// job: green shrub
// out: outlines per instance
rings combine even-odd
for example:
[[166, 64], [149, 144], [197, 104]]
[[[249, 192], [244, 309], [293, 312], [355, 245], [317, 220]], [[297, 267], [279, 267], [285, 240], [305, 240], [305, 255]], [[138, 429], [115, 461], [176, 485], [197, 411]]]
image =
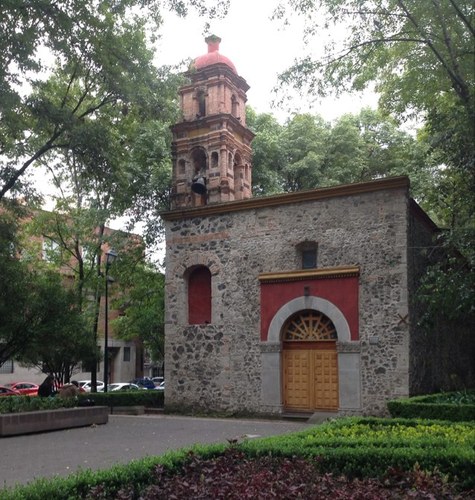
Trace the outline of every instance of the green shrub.
[[295, 455], [318, 459], [322, 472], [342, 473], [352, 477], [379, 477], [391, 467], [410, 470], [417, 464], [424, 470], [432, 471], [436, 469], [452, 478], [463, 478], [464, 484], [475, 485], [475, 423], [453, 423], [440, 421], [364, 418], [350, 418], [339, 420], [297, 433], [247, 442], [242, 444], [243, 449], [248, 453], [256, 456], [269, 453], [287, 456]]
[[48, 398], [24, 396], [13, 396], [7, 397], [0, 398], [0, 414], [25, 412], [43, 410], [72, 407], [76, 405], [76, 401], [73, 399], [65, 399], [49, 397]]
[[19, 396], [4, 397], [0, 399], [0, 414], [14, 413], [62, 408], [74, 407], [86, 400], [92, 400], [96, 406], [144, 406], [149, 407], [162, 408], [164, 403], [164, 395], [163, 391], [154, 391], [143, 390], [139, 391], [122, 391], [107, 393], [81, 393], [76, 401], [75, 397], [65, 399], [57, 397], [51, 397], [45, 398], [41, 397]]
[[83, 393], [79, 395], [79, 401], [83, 401], [89, 399], [93, 401], [98, 406], [108, 406], [112, 407], [117, 406], [142, 406], [159, 408], [163, 407], [164, 401], [164, 395], [163, 391], [149, 390], [142, 390], [138, 391], [120, 391], [104, 393]]
[[[381, 477], [390, 470], [399, 469], [405, 471], [418, 470], [441, 473], [451, 482], [458, 481], [464, 488], [475, 487], [475, 423], [452, 423], [441, 421], [365, 418], [344, 418], [291, 434], [245, 441], [235, 446], [249, 458], [263, 456], [299, 457], [312, 459], [322, 473], [344, 474], [350, 477]], [[64, 479], [38, 480], [31, 484], [0, 492], [3, 500], [87, 498], [92, 489], [97, 488], [102, 495], [94, 498], [117, 498], [117, 492], [128, 485], [134, 485], [135, 492], [153, 482], [152, 469], [158, 464], [173, 471], [189, 459], [188, 450], [183, 449], [157, 457], [150, 457], [104, 471], [84, 471]], [[192, 447], [194, 454], [206, 459], [221, 455], [227, 449], [225, 444]]]
[[390, 401], [387, 403], [388, 409], [392, 417], [409, 418], [419, 418], [436, 419], [454, 421], [475, 421], [475, 391], [462, 391], [464, 392], [445, 393], [414, 397]]

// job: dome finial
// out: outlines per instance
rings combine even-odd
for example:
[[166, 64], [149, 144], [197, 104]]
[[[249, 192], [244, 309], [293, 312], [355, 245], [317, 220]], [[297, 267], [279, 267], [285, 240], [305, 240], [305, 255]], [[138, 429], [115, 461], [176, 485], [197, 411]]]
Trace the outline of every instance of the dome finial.
[[221, 38], [213, 34], [204, 39], [206, 40], [205, 41], [208, 45], [208, 53], [212, 52], [216, 52], [219, 51], [219, 45], [221, 41]]

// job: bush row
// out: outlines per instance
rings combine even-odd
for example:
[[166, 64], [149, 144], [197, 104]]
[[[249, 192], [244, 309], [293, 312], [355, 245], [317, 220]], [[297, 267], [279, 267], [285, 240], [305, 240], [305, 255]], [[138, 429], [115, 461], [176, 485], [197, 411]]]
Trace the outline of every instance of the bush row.
[[462, 391], [464, 392], [445, 393], [421, 396], [391, 401], [387, 403], [388, 409], [392, 417], [409, 418], [418, 418], [437, 419], [453, 421], [475, 421], [475, 391]]
[[122, 391], [103, 393], [100, 392], [91, 394], [83, 393], [79, 395], [79, 401], [82, 405], [88, 400], [92, 400], [96, 406], [108, 406], [112, 407], [117, 406], [142, 406], [160, 408], [164, 406], [164, 392], [155, 390], [142, 390], [138, 391]]
[[471, 487], [475, 484], [475, 424], [471, 423], [454, 424], [443, 421], [421, 421], [401, 419], [352, 418], [340, 420], [306, 431], [273, 439], [263, 439], [259, 441], [251, 441], [241, 444], [248, 454], [259, 455], [267, 453], [289, 456], [293, 454], [317, 459], [322, 472], [342, 473], [350, 477], [379, 477], [392, 467], [410, 471], [417, 463], [424, 470], [431, 471], [436, 469], [445, 474], [453, 481], [458, 480]]
[[144, 390], [139, 391], [131, 391], [88, 394], [90, 393], [81, 393], [77, 399], [71, 398], [48, 397], [48, 398], [24, 396], [13, 396], [0, 398], [0, 414], [24, 412], [42, 410], [49, 410], [61, 408], [73, 407], [79, 405], [93, 404], [99, 406], [142, 406], [158, 408], [162, 408], [164, 404], [164, 391]]
[[47, 398], [24, 396], [10, 396], [0, 398], [0, 414], [25, 412], [43, 410], [48, 410], [76, 406], [76, 401], [73, 399], [51, 398]]
[[[346, 475], [350, 477], [369, 477], [376, 478], [395, 468], [407, 471], [419, 468], [426, 471], [436, 471], [447, 476], [449, 481], [458, 482], [465, 488], [475, 487], [475, 424], [468, 423], [452, 424], [440, 421], [420, 421], [401, 419], [345, 418], [292, 434], [246, 441], [235, 446], [250, 458], [267, 455], [289, 457], [303, 457], [317, 464], [320, 471]], [[104, 498], [116, 498], [120, 489], [132, 484], [136, 492], [153, 483], [152, 470], [157, 464], [174, 471], [190, 458], [187, 450], [180, 450], [158, 457], [151, 457], [115, 467], [109, 470], [95, 472], [85, 471], [64, 479], [40, 480], [30, 485], [0, 492], [0, 497], [6, 500], [88, 498], [92, 490], [100, 491]], [[219, 456], [227, 449], [225, 444], [192, 447], [195, 454], [205, 459]]]

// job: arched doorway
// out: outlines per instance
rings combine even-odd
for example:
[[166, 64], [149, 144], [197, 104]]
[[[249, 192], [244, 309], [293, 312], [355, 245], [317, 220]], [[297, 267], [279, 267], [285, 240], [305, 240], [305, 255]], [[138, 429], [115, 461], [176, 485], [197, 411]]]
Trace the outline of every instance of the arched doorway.
[[282, 330], [283, 349], [282, 354], [283, 397], [284, 409], [292, 411], [337, 410], [339, 403], [338, 361], [336, 348], [337, 332], [333, 322], [323, 313], [313, 310], [302, 310], [292, 315], [284, 324]]

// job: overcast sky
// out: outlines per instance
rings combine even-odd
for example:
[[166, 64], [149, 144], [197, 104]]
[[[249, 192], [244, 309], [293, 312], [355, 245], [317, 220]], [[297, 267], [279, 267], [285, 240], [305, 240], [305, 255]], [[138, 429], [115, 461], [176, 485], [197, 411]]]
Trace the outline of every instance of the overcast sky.
[[[334, 120], [345, 113], [352, 112], [356, 113], [364, 106], [376, 107], [376, 97], [369, 93], [362, 96], [348, 96], [326, 99], [311, 108], [307, 98], [293, 100], [293, 109], [278, 109], [271, 106], [276, 97], [272, 90], [277, 85], [277, 75], [289, 67], [298, 56], [310, 47], [304, 47], [302, 39], [302, 22], [296, 18], [284, 29], [279, 21], [269, 20], [278, 0], [231, 0], [231, 7], [228, 15], [223, 20], [210, 20], [210, 33], [221, 37], [220, 53], [230, 59], [234, 64], [238, 72], [250, 85], [250, 89], [247, 93], [248, 104], [258, 112], [272, 112], [282, 124], [293, 112], [310, 112], [321, 115], [325, 120]], [[156, 57], [156, 65], [176, 65], [186, 59], [193, 59], [207, 52], [207, 46], [205, 42], [204, 25], [207, 20], [191, 14], [184, 19], [167, 12], [164, 16], [164, 23], [159, 32], [160, 37]], [[44, 172], [34, 172], [45, 185], [50, 185]], [[116, 221], [112, 226], [118, 228], [122, 225], [122, 221]], [[319, 46], [312, 46], [313, 52], [318, 51]], [[337, 32], [328, 36], [338, 36]], [[50, 210], [50, 202], [45, 205]], [[321, 45], [319, 39], [315, 45]]]
[[[289, 67], [297, 57], [310, 48], [314, 54], [320, 48], [315, 46], [324, 40], [320, 40], [310, 47], [304, 47], [302, 39], [302, 22], [297, 18], [292, 19], [291, 25], [282, 30], [282, 22], [269, 20], [278, 1], [274, 0], [232, 0], [229, 13], [224, 20], [212, 20], [210, 32], [221, 38], [220, 53], [231, 60], [239, 73], [251, 87], [247, 94], [248, 104], [258, 112], [272, 112], [282, 123], [290, 113], [286, 110], [272, 108], [271, 104], [275, 97], [272, 91], [277, 82], [277, 75]], [[195, 15], [190, 15], [184, 19], [172, 14], [166, 14], [156, 59], [157, 64], [176, 64], [184, 59], [197, 57], [207, 52], [207, 46], [204, 40], [203, 27], [206, 20]], [[336, 99], [328, 99], [309, 110], [309, 99], [295, 100], [293, 111], [309, 111], [319, 114], [327, 120], [333, 120], [346, 112], [357, 112], [364, 106], [376, 107], [376, 97], [368, 92], [363, 96], [347, 96]], [[339, 36], [334, 31], [330, 36]]]

